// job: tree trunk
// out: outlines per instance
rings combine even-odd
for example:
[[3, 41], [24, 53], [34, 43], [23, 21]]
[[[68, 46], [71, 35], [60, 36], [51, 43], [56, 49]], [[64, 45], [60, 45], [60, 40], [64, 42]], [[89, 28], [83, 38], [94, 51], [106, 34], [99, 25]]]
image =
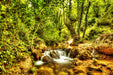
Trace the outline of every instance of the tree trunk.
[[75, 28], [74, 30], [73, 25], [75, 23], [68, 23], [70, 24], [65, 24], [68, 29], [70, 32], [72, 39], [73, 37], [74, 42], [76, 42], [77, 38], [76, 39], [77, 36], [75, 32]]
[[59, 32], [59, 36], [61, 36], [62, 24], [62, 15], [60, 10], [58, 17], [59, 21], [58, 26]]
[[[71, 19], [71, 15], [72, 7], [71, 0], [69, 0], [69, 10], [68, 15], [63, 14], [65, 15], [64, 23], [70, 32], [71, 36], [73, 39], [73, 43], [75, 43], [77, 39], [76, 38], [77, 36], [75, 32], [74, 25], [75, 21], [72, 21]], [[67, 18], [67, 16], [68, 16], [68, 17]]]
[[89, 0], [88, 3], [88, 5], [85, 18], [85, 28], [83, 34], [83, 38], [84, 38], [87, 27], [88, 21], [87, 22], [88, 15], [90, 4]]
[[73, 39], [73, 43], [75, 43], [77, 39], [77, 37], [74, 27], [73, 29], [75, 21], [74, 22], [71, 20], [71, 16], [72, 6], [71, 0], [69, 0], [69, 18], [70, 24], [66, 25], [70, 32], [71, 36]]
[[[77, 29], [77, 32], [78, 32], [78, 39], [80, 39], [80, 27], [81, 27], [82, 17], [83, 17], [83, 6], [84, 6], [84, 1], [82, 3], [80, 7], [80, 3], [79, 0], [77, 2], [78, 5], [77, 5], [78, 7], [77, 8], [78, 9], [77, 12], [78, 12], [78, 15], [77, 16], [78, 16], [78, 29]], [[81, 8], [79, 9], [79, 8]], [[80, 10], [80, 9], [82, 9]]]

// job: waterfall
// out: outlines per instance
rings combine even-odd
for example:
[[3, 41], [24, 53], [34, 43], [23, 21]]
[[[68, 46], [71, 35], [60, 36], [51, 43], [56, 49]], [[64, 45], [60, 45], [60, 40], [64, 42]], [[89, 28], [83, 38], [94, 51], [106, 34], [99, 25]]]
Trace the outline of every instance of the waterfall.
[[72, 59], [73, 61], [73, 59], [67, 56], [66, 57], [66, 52], [61, 50], [57, 50], [60, 56], [60, 59], [55, 59], [53, 60], [57, 62], [56, 63], [62, 64], [69, 63]]
[[43, 60], [44, 56], [48, 56], [51, 57], [50, 54], [50, 52], [54, 51], [55, 53], [59, 55], [59, 59], [53, 58], [52, 58], [55, 62], [59, 64], [63, 64], [70, 63], [72, 60], [73, 62], [73, 59], [69, 57], [70, 53], [69, 51], [68, 56], [66, 56], [66, 51], [61, 50], [63, 49], [57, 49], [59, 50], [55, 50], [45, 51], [43, 56], [42, 56], [40, 61], [36, 61], [35, 65], [38, 65], [39, 66], [44, 64], [45, 63], [47, 62], [43, 62]]

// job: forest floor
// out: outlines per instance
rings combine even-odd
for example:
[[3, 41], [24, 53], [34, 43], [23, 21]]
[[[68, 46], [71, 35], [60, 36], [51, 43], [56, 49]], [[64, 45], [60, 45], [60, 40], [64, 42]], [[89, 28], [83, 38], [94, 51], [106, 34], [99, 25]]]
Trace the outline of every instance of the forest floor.
[[[74, 60], [71, 64], [61, 65], [54, 63], [55, 64], [51, 63], [38, 67], [33, 65], [33, 60], [35, 59], [32, 59], [30, 55], [26, 55], [25, 60], [22, 61], [18, 63], [10, 69], [9, 70], [8, 74], [6, 75], [113, 75], [113, 55], [112, 57], [113, 51], [112, 52], [113, 48], [113, 41], [112, 43], [113, 39], [113, 34], [106, 34], [108, 35], [103, 35], [98, 38], [92, 43], [88, 42], [80, 44], [77, 46], [71, 46], [71, 50], [70, 57], [72, 57]], [[42, 54], [43, 56], [43, 54], [42, 50], [39, 51], [41, 51], [40, 54]], [[3, 72], [2, 75], [5, 75]]]

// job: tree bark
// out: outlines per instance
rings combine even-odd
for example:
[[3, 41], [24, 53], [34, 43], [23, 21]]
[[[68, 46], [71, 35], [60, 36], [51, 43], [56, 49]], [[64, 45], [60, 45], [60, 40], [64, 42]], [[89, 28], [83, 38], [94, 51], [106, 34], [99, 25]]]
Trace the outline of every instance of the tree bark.
[[90, 6], [90, 2], [88, 0], [88, 5], [85, 18], [85, 28], [83, 34], [83, 39], [85, 35], [85, 34], [87, 27], [88, 21], [87, 17], [88, 19], [88, 14]]
[[[75, 31], [74, 26], [75, 21], [72, 21], [71, 18], [72, 5], [71, 0], [69, 0], [69, 8], [68, 15], [65, 15], [65, 17], [64, 22], [66, 26], [70, 32], [71, 36], [73, 39], [73, 43], [75, 43], [77, 39], [76, 38], [77, 36]], [[67, 18], [67, 16], [68, 16], [68, 17]]]
[[[77, 12], [78, 12], [78, 15], [77, 15], [78, 16], [78, 29], [77, 29], [77, 32], [78, 32], [78, 39], [80, 39], [80, 27], [81, 27], [82, 17], [83, 17], [83, 6], [84, 6], [84, 1], [82, 2], [81, 6], [80, 5], [78, 5], [78, 9]], [[77, 1], [77, 4], [80, 4], [79, 0]], [[79, 8], [81, 8], [79, 9]], [[80, 9], [82, 9], [80, 10]], [[79, 13], [81, 13], [79, 14]]]

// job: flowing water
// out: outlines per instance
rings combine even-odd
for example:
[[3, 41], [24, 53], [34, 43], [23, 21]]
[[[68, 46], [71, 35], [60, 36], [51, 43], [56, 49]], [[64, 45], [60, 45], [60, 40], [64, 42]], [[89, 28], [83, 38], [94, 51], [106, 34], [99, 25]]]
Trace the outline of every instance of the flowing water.
[[[70, 48], [68, 52], [65, 48], [65, 50], [61, 49], [54, 50], [46, 51], [42, 54], [44, 55], [42, 56], [40, 61], [36, 61], [35, 66], [38, 66], [39, 71], [38, 73], [37, 71], [38, 75], [70, 75], [70, 68], [72, 71], [72, 69], [74, 65], [73, 63], [74, 59], [72, 58], [70, 58], [71, 47], [70, 44], [72, 43], [73, 39], [69, 39], [71, 40], [67, 41], [69, 45], [68, 48]], [[49, 62], [43, 62], [45, 58], [46, 56], [46, 60], [50, 60], [49, 59], [51, 60], [51, 58], [54, 62], [55, 63], [51, 62], [47, 63]], [[51, 54], [52, 52], [53, 54], [52, 55], [54, 56], [51, 56]], [[48, 72], [47, 73], [47, 74], [44, 73]]]
[[51, 57], [50, 54], [50, 52], [54, 51], [54, 52], [58, 54], [60, 58], [58, 59], [53, 58], [54, 62], [60, 64], [67, 64], [72, 63], [73, 60], [74, 59], [69, 57], [70, 53], [69, 51], [68, 55], [66, 55], [66, 51], [61, 49], [57, 49], [59, 50], [55, 50], [45, 51], [43, 56], [42, 56], [40, 61], [36, 61], [36, 65], [35, 63], [36, 66], [40, 66], [46, 63], [47, 62], [44, 62], [42, 61], [44, 56], [48, 56]]

